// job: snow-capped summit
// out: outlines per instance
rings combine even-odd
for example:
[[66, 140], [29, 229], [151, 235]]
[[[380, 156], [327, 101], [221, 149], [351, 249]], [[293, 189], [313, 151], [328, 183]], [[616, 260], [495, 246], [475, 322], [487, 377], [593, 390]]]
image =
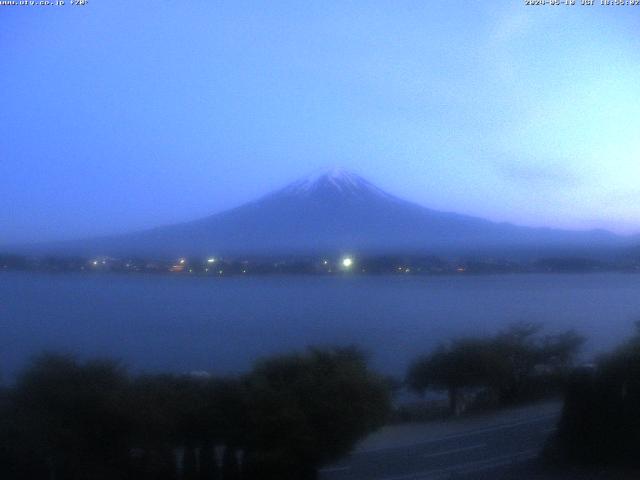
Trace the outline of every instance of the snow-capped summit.
[[356, 187], [363, 183], [369, 183], [358, 175], [343, 168], [337, 167], [331, 167], [333, 168], [319, 170], [293, 183], [303, 189], [309, 189], [320, 184], [330, 184], [339, 189], [352, 187]]
[[391, 196], [359, 175], [345, 169], [337, 167], [327, 169], [323, 169], [294, 182], [277, 193], [288, 195], [301, 195], [306, 196], [316, 194], [337, 194], [341, 196], [366, 197], [373, 195], [391, 198]]

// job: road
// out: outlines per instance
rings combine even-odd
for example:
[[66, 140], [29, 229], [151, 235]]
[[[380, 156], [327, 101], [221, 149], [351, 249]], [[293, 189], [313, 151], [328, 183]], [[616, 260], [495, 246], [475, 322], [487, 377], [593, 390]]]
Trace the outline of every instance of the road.
[[492, 478], [491, 471], [496, 472], [533, 459], [539, 454], [545, 441], [554, 432], [559, 415], [560, 405], [556, 403], [547, 403], [469, 420], [454, 420], [448, 423], [442, 422], [421, 425], [390, 427], [368, 439], [347, 458], [320, 471], [320, 480], [423, 480]]

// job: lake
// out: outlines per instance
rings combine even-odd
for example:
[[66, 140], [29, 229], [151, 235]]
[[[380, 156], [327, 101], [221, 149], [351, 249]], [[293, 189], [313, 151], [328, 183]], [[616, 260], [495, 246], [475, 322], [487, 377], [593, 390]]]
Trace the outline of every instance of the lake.
[[310, 345], [357, 344], [370, 353], [372, 365], [382, 372], [401, 376], [410, 359], [435, 347], [438, 343], [460, 335], [493, 333], [514, 321], [540, 321], [552, 332], [573, 327], [588, 337], [586, 349], [589, 354], [609, 349], [633, 332], [633, 321], [640, 317], [640, 275], [624, 274], [552, 275], [327, 277], [315, 276], [276, 276], [225, 278], [101, 274], [50, 274], [2, 272], [0, 278], [0, 372], [8, 383], [31, 355], [45, 349], [77, 353], [83, 358], [98, 355], [119, 358], [134, 371], [161, 371], [186, 372], [203, 369], [219, 374], [245, 372], [257, 358]]

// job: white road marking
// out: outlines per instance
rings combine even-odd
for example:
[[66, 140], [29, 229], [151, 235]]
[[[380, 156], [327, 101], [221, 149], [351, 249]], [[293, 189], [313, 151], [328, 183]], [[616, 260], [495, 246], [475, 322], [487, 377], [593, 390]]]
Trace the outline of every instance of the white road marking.
[[483, 444], [472, 445], [472, 446], [458, 448], [430, 454], [421, 455], [422, 458], [431, 458], [448, 455], [467, 451], [474, 450], [486, 447], [487, 446], [484, 442]]
[[499, 456], [477, 461], [470, 462], [450, 467], [428, 470], [406, 474], [399, 476], [385, 477], [378, 480], [436, 480], [439, 478], [449, 478], [450, 475], [456, 473], [467, 473], [485, 470], [511, 464], [516, 460], [524, 460], [536, 457], [540, 450], [536, 448]]
[[430, 444], [453, 439], [466, 437], [496, 431], [507, 429], [544, 421], [559, 417], [560, 413], [554, 413], [522, 421], [495, 425], [459, 433], [447, 435], [434, 439], [418, 441], [415, 443], [407, 445], [387, 447], [373, 448], [374, 449], [361, 450], [352, 454], [354, 456], [378, 452], [394, 450], [405, 450], [406, 448]]

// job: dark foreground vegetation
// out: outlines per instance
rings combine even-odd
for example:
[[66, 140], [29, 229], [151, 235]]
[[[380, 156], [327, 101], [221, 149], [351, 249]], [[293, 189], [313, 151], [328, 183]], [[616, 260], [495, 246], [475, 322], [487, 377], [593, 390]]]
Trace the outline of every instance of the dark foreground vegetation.
[[612, 465], [627, 468], [640, 468], [640, 322], [637, 322], [637, 333], [629, 340], [613, 352], [600, 358], [594, 365], [578, 369], [571, 377], [565, 400], [564, 408], [558, 434], [548, 453], [551, 458], [595, 467]]
[[414, 361], [408, 370], [407, 385], [419, 394], [429, 390], [448, 392], [450, 412], [459, 414], [470, 405], [503, 406], [562, 393], [568, 377], [584, 339], [572, 330], [553, 335], [543, 335], [541, 325], [521, 323], [512, 326], [492, 337], [458, 339]]
[[305, 353], [274, 357], [258, 363], [248, 375], [236, 378], [216, 379], [201, 375], [149, 375], [134, 377], [113, 361], [92, 361], [80, 363], [71, 357], [49, 354], [36, 358], [13, 387], [3, 391], [0, 401], [0, 476], [3, 480], [32, 479], [70, 480], [165, 479], [315, 479], [317, 466], [346, 454], [361, 437], [380, 426], [387, 418], [390, 402], [387, 383], [368, 369], [363, 355], [354, 348], [339, 349], [311, 349]]
[[[269, 358], [258, 362], [247, 375], [216, 379], [205, 373], [134, 375], [112, 360], [79, 361], [69, 356], [46, 353], [35, 358], [13, 385], [0, 390], [0, 478], [8, 480], [48, 479], [53, 480], [190, 480], [315, 479], [319, 467], [345, 456], [361, 438], [391, 420], [391, 391], [399, 385], [369, 370], [364, 355], [354, 347], [317, 349]], [[458, 415], [468, 407], [502, 407], [567, 392], [559, 431], [549, 446], [546, 456], [560, 464], [631, 468], [640, 467], [640, 323], [636, 335], [613, 353], [601, 358], [594, 366], [575, 367], [575, 361], [584, 339], [572, 331], [546, 336], [536, 324], [516, 324], [490, 337], [457, 339], [414, 361], [407, 372], [406, 385], [420, 394], [430, 390], [448, 393], [450, 415]]]

